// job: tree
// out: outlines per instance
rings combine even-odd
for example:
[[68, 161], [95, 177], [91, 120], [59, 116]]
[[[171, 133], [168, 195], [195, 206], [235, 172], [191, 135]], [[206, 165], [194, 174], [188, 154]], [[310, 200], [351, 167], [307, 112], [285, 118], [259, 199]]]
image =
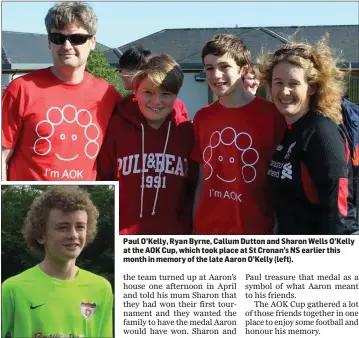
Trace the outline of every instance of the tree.
[[121, 77], [119, 72], [114, 66], [110, 65], [106, 58], [105, 54], [97, 47], [91, 52], [88, 58], [86, 67], [86, 71], [90, 72], [93, 76], [97, 78], [101, 78], [105, 80], [116, 88], [124, 98], [125, 97], [128, 96], [131, 92], [124, 89]]

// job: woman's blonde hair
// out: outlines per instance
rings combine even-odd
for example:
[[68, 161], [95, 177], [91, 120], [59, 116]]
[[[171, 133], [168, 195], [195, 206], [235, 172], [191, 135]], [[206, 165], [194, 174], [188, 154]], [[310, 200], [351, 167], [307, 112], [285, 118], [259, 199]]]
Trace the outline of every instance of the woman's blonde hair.
[[323, 36], [314, 46], [307, 43], [300, 43], [292, 42], [284, 45], [276, 52], [263, 55], [257, 60], [257, 65], [261, 74], [261, 80], [271, 88], [272, 84], [272, 76], [274, 67], [280, 62], [285, 61], [304, 69], [308, 85], [316, 91], [310, 98], [310, 109], [330, 118], [338, 124], [342, 123], [341, 102], [341, 98], [344, 94], [345, 90], [344, 74], [337, 66], [338, 60], [334, 58], [332, 50], [328, 45], [328, 36]]

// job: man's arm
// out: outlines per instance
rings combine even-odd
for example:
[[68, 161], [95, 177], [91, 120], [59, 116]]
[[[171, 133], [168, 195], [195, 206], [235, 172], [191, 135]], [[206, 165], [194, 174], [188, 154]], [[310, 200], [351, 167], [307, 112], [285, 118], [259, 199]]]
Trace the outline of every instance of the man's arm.
[[23, 117], [26, 111], [28, 100], [27, 88], [23, 87], [23, 79], [19, 78], [11, 82], [5, 91], [2, 97], [2, 109], [1, 113], [2, 127], [2, 156], [1, 179], [6, 182], [8, 173], [7, 166], [8, 162], [14, 151], [18, 145], [18, 141], [22, 133], [23, 121]]
[[1, 177], [2, 181], [7, 181], [7, 165], [9, 160], [13, 153], [13, 150], [8, 148], [2, 147], [2, 163], [1, 161], [2, 170]]
[[198, 181], [196, 189], [194, 198], [193, 211], [193, 227], [195, 223], [195, 221], [194, 223], [196, 212], [198, 207], [204, 184], [204, 177], [203, 166], [201, 163], [199, 166], [199, 170]]

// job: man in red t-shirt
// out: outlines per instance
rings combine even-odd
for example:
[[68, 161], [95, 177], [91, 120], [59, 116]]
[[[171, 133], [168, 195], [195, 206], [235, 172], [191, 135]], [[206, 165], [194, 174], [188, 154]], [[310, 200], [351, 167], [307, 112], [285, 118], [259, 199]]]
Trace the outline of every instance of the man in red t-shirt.
[[84, 72], [90, 51], [95, 48], [96, 38], [97, 18], [91, 7], [84, 3], [62, 2], [57, 4], [48, 11], [45, 21], [48, 37], [48, 42], [54, 65], [48, 68], [34, 71], [12, 81], [4, 93], [2, 100], [2, 179], [14, 181], [51, 180], [96, 180], [96, 167], [95, 162], [110, 118], [116, 104], [121, 98], [120, 94], [103, 79], [94, 78], [90, 73]]
[[244, 89], [242, 77], [248, 70], [250, 62], [250, 52], [240, 39], [235, 36], [226, 34], [221, 34], [213, 37], [203, 48], [202, 57], [209, 86], [219, 99], [213, 103], [200, 109], [194, 117], [194, 127], [196, 142], [191, 158], [200, 164], [200, 175], [196, 193], [194, 208], [194, 234], [267, 234], [272, 233], [274, 221], [267, 177], [268, 162], [272, 155], [283, 134], [285, 126], [284, 120], [277, 111], [273, 104], [259, 97], [254, 96]]
[[[145, 49], [141, 46], [132, 47], [127, 50], [122, 54], [120, 59], [119, 64], [121, 72], [121, 76], [124, 86], [126, 90], [134, 90], [133, 86], [132, 79], [138, 69], [139, 70], [144, 65], [146, 61], [151, 55], [151, 50]], [[188, 120], [189, 118], [187, 110], [184, 103], [180, 99], [176, 98], [174, 105], [174, 110], [178, 113], [184, 118]], [[137, 101], [136, 97], [134, 93], [125, 99], [129, 102], [133, 102], [133, 104], [137, 105]]]

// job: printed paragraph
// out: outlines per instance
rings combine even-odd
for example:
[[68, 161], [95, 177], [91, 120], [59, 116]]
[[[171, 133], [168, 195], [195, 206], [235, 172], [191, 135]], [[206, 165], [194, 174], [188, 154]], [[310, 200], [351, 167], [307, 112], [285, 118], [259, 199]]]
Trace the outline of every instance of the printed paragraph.
[[[357, 293], [359, 289], [359, 275], [349, 275], [333, 274], [327, 275], [321, 274], [317, 275], [311, 274], [284, 275], [272, 274], [245, 274], [245, 298], [252, 301], [252, 309], [245, 311], [245, 335], [311, 335], [316, 336], [320, 334], [322, 326], [357, 326], [359, 331], [359, 301], [350, 301], [350, 294], [346, 301], [336, 300], [335, 290], [352, 290]], [[332, 301], [328, 302], [320, 300], [322, 290], [326, 291], [330, 290], [332, 294]]]
[[207, 274], [195, 275], [164, 275], [160, 274], [138, 275], [125, 274], [123, 278], [123, 312], [123, 334], [128, 335], [139, 334], [143, 335], [148, 333], [161, 335], [174, 334], [182, 335], [193, 334], [200, 334], [223, 335], [237, 333], [237, 296], [238, 290], [236, 281], [238, 277], [234, 274], [228, 275]]
[[293, 263], [293, 254], [340, 254], [340, 246], [352, 246], [355, 240], [351, 238], [341, 238], [321, 239], [313, 238], [292, 240], [287, 238], [269, 239], [260, 239], [250, 238], [232, 239], [228, 238], [200, 239], [191, 238], [185, 239], [165, 238], [139, 238], [135, 239], [123, 238], [123, 251], [124, 255], [123, 260], [124, 263], [194, 263], [266, 263], [270, 264], [285, 263]]

